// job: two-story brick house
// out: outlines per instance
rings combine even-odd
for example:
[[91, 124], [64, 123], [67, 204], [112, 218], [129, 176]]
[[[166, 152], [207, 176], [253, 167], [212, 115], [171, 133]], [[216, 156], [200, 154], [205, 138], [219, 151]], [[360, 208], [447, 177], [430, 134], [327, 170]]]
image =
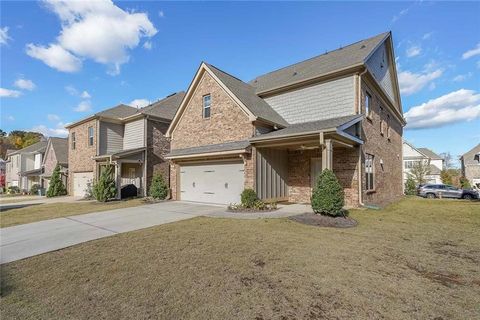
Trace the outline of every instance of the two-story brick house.
[[172, 122], [167, 134], [171, 139], [171, 151], [168, 157], [171, 161], [171, 190], [173, 199], [227, 204], [240, 201], [240, 192], [246, 187], [255, 189], [260, 198], [268, 200], [286, 200], [294, 202], [309, 202], [313, 185], [318, 174], [325, 168], [333, 170], [344, 188], [348, 207], [366, 204], [386, 205], [402, 195], [402, 137], [404, 122], [397, 79], [391, 33], [385, 33], [260, 76], [247, 83], [207, 63], [201, 64]]
[[60, 167], [61, 178], [65, 186], [68, 186], [68, 138], [50, 137], [48, 140], [42, 164], [42, 169], [41, 178], [43, 187], [47, 190], [49, 188], [50, 182], [53, 172], [57, 165]]
[[94, 179], [98, 178], [102, 169], [107, 165], [113, 165], [115, 169], [115, 176], [119, 197], [122, 186], [132, 184], [137, 187], [138, 195], [146, 195], [154, 173], [161, 173], [168, 181], [169, 171], [169, 164], [163, 157], [169, 150], [169, 141], [165, 138], [165, 134], [172, 119], [184, 95], [183, 91], [169, 96], [146, 107], [139, 109], [125, 105], [120, 105], [100, 112], [65, 127], [69, 130], [68, 151], [69, 173], [69, 194], [79, 197], [85, 196], [91, 186]]

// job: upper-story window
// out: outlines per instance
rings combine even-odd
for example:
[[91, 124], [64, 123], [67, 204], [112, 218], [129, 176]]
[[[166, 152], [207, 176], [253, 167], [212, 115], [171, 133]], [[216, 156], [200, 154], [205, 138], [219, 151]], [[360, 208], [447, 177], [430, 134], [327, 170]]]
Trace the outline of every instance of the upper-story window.
[[74, 150], [76, 149], [76, 137], [75, 132], [72, 132], [71, 135], [71, 149]]
[[379, 109], [380, 125], [380, 134], [383, 135], [385, 134], [385, 127], [384, 114], [384, 110], [382, 106], [380, 106]]
[[389, 140], [391, 136], [390, 124], [391, 125], [390, 117], [389, 113], [387, 116], [386, 125], [386, 135]]
[[365, 165], [365, 175], [366, 187], [366, 191], [372, 191], [375, 189], [374, 174], [374, 156], [370, 154], [366, 154]]
[[371, 109], [372, 97], [370, 93], [366, 92], [365, 97], [365, 113], [367, 117], [370, 117], [371, 115]]
[[204, 96], [203, 97], [203, 105], [202, 112], [203, 118], [210, 118], [211, 102], [211, 97], [210, 95], [206, 95]]
[[88, 144], [89, 146], [93, 146], [94, 140], [94, 131], [93, 127], [88, 127]]

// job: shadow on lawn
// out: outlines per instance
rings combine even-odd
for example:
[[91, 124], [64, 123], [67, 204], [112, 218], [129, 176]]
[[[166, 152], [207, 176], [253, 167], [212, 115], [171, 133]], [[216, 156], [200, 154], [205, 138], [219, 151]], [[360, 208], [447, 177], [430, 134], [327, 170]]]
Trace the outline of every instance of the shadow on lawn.
[[15, 209], [19, 209], [28, 207], [38, 205], [41, 203], [37, 203], [35, 204], [18, 204], [6, 205], [1, 207], [0, 212], [4, 212]]

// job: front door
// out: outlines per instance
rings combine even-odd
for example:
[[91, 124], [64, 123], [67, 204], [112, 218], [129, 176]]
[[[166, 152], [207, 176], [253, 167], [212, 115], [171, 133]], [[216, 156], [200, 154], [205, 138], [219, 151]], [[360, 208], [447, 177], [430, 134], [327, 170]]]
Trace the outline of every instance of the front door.
[[321, 158], [311, 158], [311, 171], [310, 176], [311, 188], [313, 189], [316, 183], [317, 179], [321, 172]]

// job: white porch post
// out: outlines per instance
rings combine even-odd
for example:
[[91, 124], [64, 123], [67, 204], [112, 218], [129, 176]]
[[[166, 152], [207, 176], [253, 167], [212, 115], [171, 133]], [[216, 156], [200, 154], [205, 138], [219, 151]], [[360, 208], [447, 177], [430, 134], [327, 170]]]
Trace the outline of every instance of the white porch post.
[[114, 169], [115, 167], [115, 179], [117, 190], [117, 199], [120, 199], [121, 197], [121, 161], [117, 160]]
[[332, 142], [330, 139], [324, 140], [323, 138], [323, 134], [321, 134], [320, 139], [321, 143], [322, 157], [322, 170], [323, 170], [327, 169], [332, 170], [333, 164], [333, 147]]

